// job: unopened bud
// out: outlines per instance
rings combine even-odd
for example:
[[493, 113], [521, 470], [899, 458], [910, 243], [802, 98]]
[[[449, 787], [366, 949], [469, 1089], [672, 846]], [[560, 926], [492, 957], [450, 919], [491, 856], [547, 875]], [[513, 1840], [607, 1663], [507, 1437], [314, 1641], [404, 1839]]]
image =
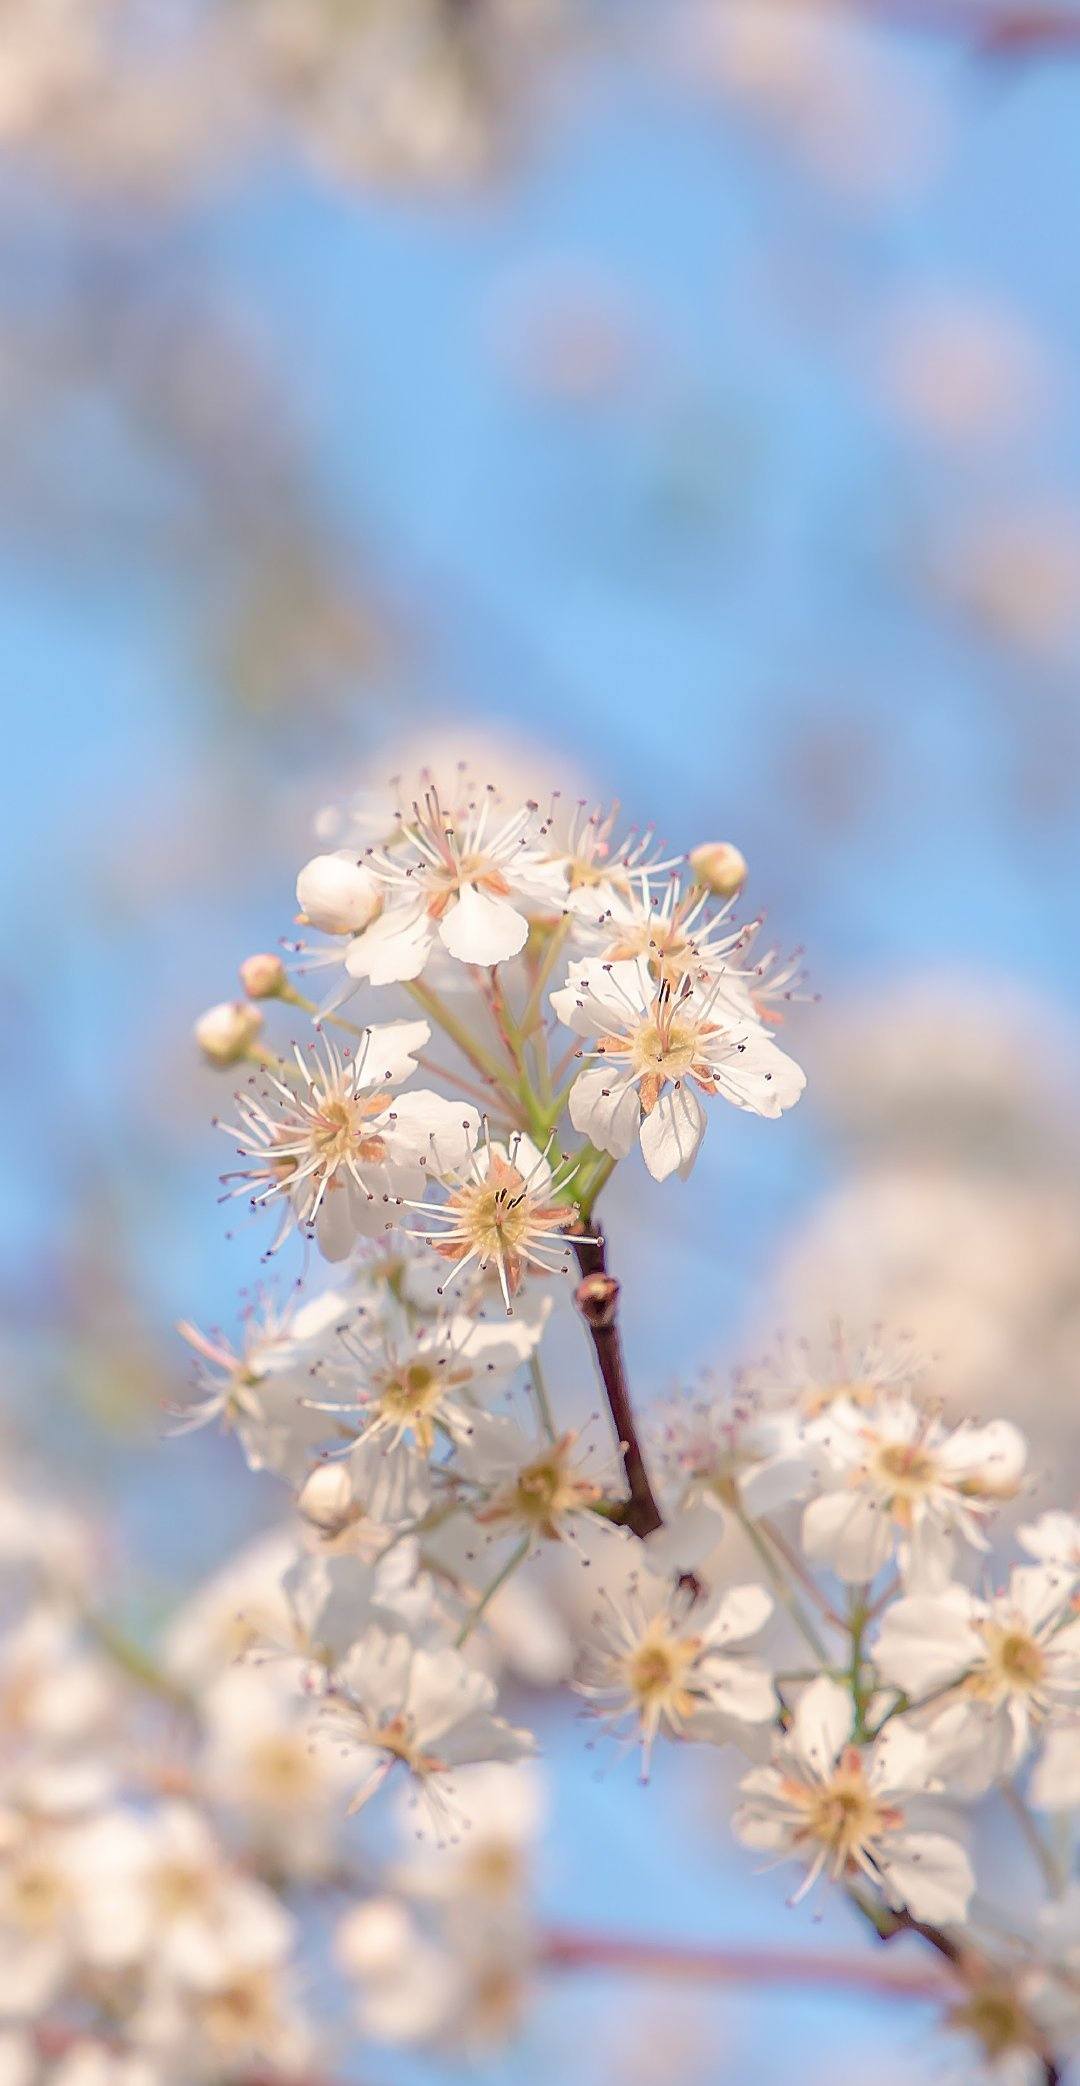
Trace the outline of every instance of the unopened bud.
[[297, 878], [296, 895], [303, 919], [318, 930], [333, 934], [354, 934], [360, 932], [376, 918], [382, 908], [382, 891], [375, 877], [346, 851], [315, 856], [304, 867]]
[[714, 895], [725, 899], [734, 897], [742, 888], [748, 875], [748, 865], [741, 851], [730, 842], [704, 843], [690, 851], [688, 859], [696, 882]]
[[272, 952], [255, 953], [243, 961], [239, 968], [240, 980], [249, 999], [256, 1000], [281, 996], [287, 986], [287, 974], [281, 958]]
[[297, 1503], [300, 1514], [324, 1534], [333, 1535], [341, 1531], [353, 1516], [354, 1506], [352, 1487], [348, 1471], [341, 1461], [326, 1461], [315, 1466], [309, 1474], [299, 1494]]
[[614, 1324], [620, 1290], [619, 1281], [602, 1270], [588, 1275], [581, 1281], [575, 1292], [575, 1301], [588, 1326], [594, 1331], [606, 1330]]
[[209, 1009], [196, 1021], [194, 1031], [195, 1039], [205, 1058], [215, 1066], [226, 1067], [241, 1061], [247, 1054], [251, 1045], [261, 1030], [263, 1018], [258, 1008], [247, 1001], [221, 1002]]

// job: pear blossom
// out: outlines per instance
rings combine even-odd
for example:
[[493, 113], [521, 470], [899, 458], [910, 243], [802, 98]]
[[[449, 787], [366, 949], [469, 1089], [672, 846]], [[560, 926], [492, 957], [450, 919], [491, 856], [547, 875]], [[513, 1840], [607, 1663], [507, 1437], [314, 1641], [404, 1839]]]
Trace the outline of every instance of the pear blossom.
[[291, 1930], [288, 1917], [274, 1892], [242, 1875], [227, 1856], [201, 1811], [190, 1803], [169, 1802], [146, 1815], [122, 1810], [100, 1815], [83, 1830], [80, 1852], [93, 1883], [96, 1915], [93, 1955], [98, 1965], [116, 1972], [142, 1962], [183, 1978], [192, 1963], [221, 1948], [241, 1929], [271, 1950], [287, 1943]]
[[276, 1920], [268, 1921], [253, 1895], [234, 1912], [225, 1930], [192, 1935], [180, 1961], [169, 1974], [162, 1965], [150, 1977], [133, 2025], [139, 2041], [149, 2053], [160, 2053], [167, 2063], [176, 2051], [183, 2051], [185, 2075], [212, 2081], [265, 2069], [295, 2077], [310, 2058], [313, 2036], [299, 2004], [291, 1956], [296, 1938], [294, 1922], [278, 1903]]
[[197, 1356], [196, 1382], [202, 1395], [180, 1420], [182, 1432], [217, 1420], [237, 1434], [252, 1470], [268, 1469], [293, 1478], [326, 1433], [325, 1423], [309, 1408], [310, 1376], [330, 1331], [351, 1309], [349, 1295], [344, 1289], [332, 1289], [303, 1303], [279, 1308], [269, 1296], [259, 1295], [244, 1313], [240, 1338], [236, 1345], [220, 1332], [205, 1334], [185, 1320], [176, 1328]]
[[[494, 1762], [462, 1769], [457, 1778], [465, 1799], [467, 1826], [459, 1838], [442, 1846], [417, 1842], [406, 1857], [394, 1861], [387, 1874], [397, 1890], [423, 1902], [443, 1904], [458, 1911], [480, 1909], [502, 1918], [525, 1892], [545, 1808], [543, 1781], [533, 1761], [523, 1760], [510, 1765]], [[400, 1808], [403, 1828], [411, 1823], [407, 1804]]]
[[202, 1697], [203, 1736], [196, 1764], [196, 1782], [200, 1795], [222, 1808], [257, 1860], [279, 1874], [315, 1879], [328, 1867], [336, 1851], [340, 1803], [352, 1771], [336, 1752], [311, 1745], [309, 1702], [279, 1666], [245, 1664], [225, 1673]]
[[805, 1687], [795, 1707], [790, 1731], [777, 1740], [772, 1763], [751, 1769], [740, 1784], [741, 1801], [732, 1820], [736, 1836], [749, 1847], [804, 1863], [806, 1874], [795, 1896], [801, 1899], [824, 1873], [834, 1882], [865, 1877], [881, 1889], [886, 1903], [933, 1923], [964, 1919], [975, 1881], [964, 1847], [944, 1832], [927, 1829], [923, 1798], [934, 1783], [932, 1757], [924, 1738], [900, 1721], [890, 1723], [870, 1748], [852, 1742], [852, 1701], [847, 1691], [824, 1674]]
[[537, 1949], [527, 1922], [503, 1909], [501, 1918], [476, 1920], [467, 1901], [441, 1920], [423, 1919], [415, 1909], [388, 1895], [356, 1905], [341, 1922], [336, 1937], [337, 1961], [357, 1991], [357, 2021], [362, 2033], [392, 2044], [425, 2046], [479, 2059], [519, 2031], [537, 1968]]
[[870, 1582], [898, 1549], [904, 1579], [912, 1586], [942, 1585], [950, 1579], [957, 1538], [982, 1551], [988, 1546], [983, 1526], [995, 1509], [1018, 1492], [1027, 1449], [1019, 1430], [1004, 1419], [981, 1426], [967, 1421], [952, 1429], [910, 1397], [893, 1394], [866, 1411], [845, 1397], [832, 1400], [821, 1418], [808, 1424], [805, 1437], [818, 1462], [819, 1490], [803, 1511], [802, 1545], [811, 1562], [828, 1565], [850, 1583]]
[[811, 1484], [811, 1463], [796, 1414], [789, 1409], [769, 1410], [763, 1399], [738, 1386], [731, 1391], [706, 1389], [701, 1394], [680, 1393], [657, 1404], [648, 1415], [648, 1435], [656, 1471], [673, 1509], [672, 1518], [684, 1531], [689, 1520], [700, 1533], [700, 1561], [719, 1539], [721, 1517], [726, 1509], [754, 1520], [803, 1496]]
[[428, 1023], [403, 1021], [365, 1029], [352, 1056], [325, 1040], [303, 1053], [296, 1048], [291, 1084], [268, 1069], [266, 1086], [236, 1095], [239, 1125], [222, 1125], [247, 1162], [229, 1193], [249, 1197], [253, 1207], [282, 1202], [283, 1212], [271, 1251], [275, 1251], [296, 1224], [314, 1234], [325, 1258], [344, 1259], [360, 1235], [377, 1233], [387, 1225], [389, 1211], [424, 1192], [426, 1160], [435, 1135], [449, 1159], [470, 1141], [479, 1122], [475, 1110], [423, 1089], [400, 1095], [392, 1091], [416, 1070], [415, 1055], [431, 1037]]
[[547, 1152], [541, 1152], [524, 1132], [515, 1131], [504, 1144], [492, 1139], [486, 1122], [463, 1165], [446, 1165], [440, 1152], [436, 1160], [444, 1201], [426, 1203], [423, 1210], [435, 1228], [418, 1232], [452, 1268], [454, 1282], [467, 1270], [495, 1274], [509, 1315], [528, 1273], [568, 1272], [570, 1248], [565, 1235], [577, 1216], [573, 1204], [560, 1197], [573, 1177], [573, 1163], [552, 1167]]
[[521, 952], [529, 933], [528, 903], [559, 909], [562, 885], [557, 870], [546, 860], [536, 824], [536, 807], [531, 803], [505, 815], [495, 809], [495, 792], [485, 791], [460, 812], [445, 807], [433, 783], [401, 818], [394, 844], [368, 850], [364, 862], [383, 894], [383, 910], [349, 944], [343, 961], [350, 978], [382, 985], [419, 978], [437, 944], [459, 962], [487, 967], [503, 963]]
[[363, 1439], [387, 1438], [394, 1447], [406, 1438], [428, 1455], [438, 1439], [459, 1440], [469, 1432], [474, 1414], [490, 1401], [535, 1349], [539, 1333], [527, 1322], [488, 1324], [464, 1312], [439, 1308], [425, 1319], [392, 1298], [376, 1310], [363, 1310], [341, 1327], [336, 1348], [317, 1370], [318, 1378], [329, 1386], [347, 1381], [353, 1394], [345, 1403], [311, 1398], [317, 1409], [354, 1423]]
[[493, 1713], [496, 1693], [493, 1683], [450, 1647], [429, 1651], [402, 1634], [391, 1634], [372, 1624], [337, 1667], [320, 1713], [324, 1728], [340, 1743], [361, 1779], [348, 1810], [353, 1813], [367, 1803], [396, 1765], [408, 1774], [434, 1825], [444, 1825], [456, 1813], [454, 1770], [479, 1761], [518, 1760], [535, 1750], [531, 1733], [512, 1727]]
[[[563, 882], [562, 905], [573, 920], [586, 924], [603, 922], [615, 907], [632, 905], [648, 885], [649, 879], [675, 868], [675, 859], [660, 860], [651, 829], [640, 832], [633, 830], [620, 840], [612, 839], [620, 806], [590, 808], [583, 799], [575, 808], [563, 841], [549, 858]], [[557, 799], [553, 799], [549, 823], [554, 823]]]
[[282, 1579], [298, 1557], [295, 1530], [280, 1526], [258, 1536], [230, 1557], [220, 1569], [202, 1582], [174, 1616], [164, 1636], [161, 1658], [165, 1674], [185, 1688], [200, 1690], [262, 1640], [281, 1640], [293, 1627]]
[[867, 1412], [891, 1396], [915, 1391], [925, 1368], [914, 1342], [877, 1329], [866, 1339], [855, 1338], [836, 1320], [823, 1340], [781, 1338], [772, 1354], [739, 1374], [738, 1393], [759, 1400], [766, 1409], [795, 1412], [808, 1422], [820, 1418], [835, 1402]]
[[677, 1739], [721, 1743], [768, 1722], [776, 1712], [776, 1698], [765, 1666], [731, 1649], [758, 1635], [772, 1613], [772, 1599], [759, 1585], [729, 1588], [719, 1595], [695, 1602], [690, 1590], [646, 1569], [636, 1569], [620, 1597], [608, 1595], [593, 1617], [591, 1635], [575, 1686], [613, 1728], [631, 1720], [641, 1741], [643, 1773], [648, 1773], [653, 1747], [660, 1732]]
[[1015, 1771], [1036, 1738], [1080, 1705], [1080, 1620], [1071, 1615], [1071, 1578], [1054, 1567], [1016, 1567], [1004, 1592], [984, 1599], [955, 1584], [933, 1594], [909, 1594], [887, 1608], [872, 1651], [879, 1678], [908, 1695], [953, 1786], [975, 1794]]
[[589, 960], [570, 972], [567, 985], [551, 995], [556, 1013], [568, 1028], [591, 1040], [594, 1062], [576, 1077], [568, 1103], [571, 1122], [598, 1147], [618, 1158], [626, 1157], [639, 1137], [648, 1170], [660, 1181], [676, 1171], [684, 1179], [692, 1169], [705, 1129], [705, 1112], [698, 1094], [719, 1095], [741, 1108], [774, 1118], [797, 1101], [806, 1083], [801, 1068], [777, 1049], [761, 1025], [752, 1021], [733, 1023], [715, 984], [685, 977], [677, 987], [652, 980], [647, 962], [640, 958], [623, 964]]
[[506, 1415], [479, 1415], [455, 1457], [454, 1474], [471, 1482], [477, 1493], [470, 1509], [479, 1528], [495, 1536], [511, 1535], [531, 1548], [572, 1537], [578, 1517], [591, 1511], [602, 1496], [602, 1489], [586, 1472], [576, 1433], [572, 1429], [555, 1439], [537, 1442]]
[[4, 1971], [0, 1983], [0, 2023], [37, 2016], [59, 1993], [68, 1974], [82, 1957], [90, 1912], [86, 1876], [79, 1859], [77, 1835], [69, 1828], [8, 1808], [0, 1809], [0, 1956]]
[[0, 1745], [9, 1758], [19, 1749], [50, 1760], [82, 1754], [101, 1742], [115, 1726], [117, 1711], [115, 1679], [104, 1662], [81, 1640], [76, 1622], [65, 1601], [46, 1597], [30, 1607], [0, 1635]]
[[624, 891], [614, 891], [603, 911], [586, 912], [577, 920], [575, 940], [587, 956], [601, 957], [608, 962], [644, 962], [656, 983], [664, 982], [676, 991], [685, 976], [715, 976], [728, 970], [732, 959], [747, 942], [749, 930], [730, 925], [731, 904], [718, 908], [708, 892], [692, 888], [684, 890], [675, 878], [664, 879], [657, 891], [647, 875]]

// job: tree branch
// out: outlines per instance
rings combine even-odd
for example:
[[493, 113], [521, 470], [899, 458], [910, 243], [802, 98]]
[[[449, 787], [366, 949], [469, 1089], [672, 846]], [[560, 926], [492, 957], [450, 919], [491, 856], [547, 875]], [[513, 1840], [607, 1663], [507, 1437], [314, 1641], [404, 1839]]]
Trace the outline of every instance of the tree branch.
[[571, 1239], [583, 1275], [574, 1300], [590, 1334], [620, 1448], [629, 1495], [624, 1521], [640, 1538], [663, 1526], [663, 1518], [655, 1499], [638, 1438], [627, 1379], [618, 1316], [619, 1283], [607, 1271], [605, 1240]]
[[1021, 57], [1057, 51], [1080, 53], [1080, 16], [1064, 7], [1048, 5], [983, 5], [980, 0], [863, 0], [862, 11], [864, 18], [881, 25], [948, 35], [969, 43], [976, 52], [997, 57]]
[[713, 1947], [585, 1933], [559, 1928], [548, 1931], [542, 1942], [541, 1961], [561, 1969], [607, 1969], [629, 1973], [666, 1975], [718, 1984], [825, 1984], [872, 1990], [888, 1996], [908, 1996], [939, 2000], [950, 1988], [943, 1972], [903, 1963], [823, 1951], [783, 1948]]

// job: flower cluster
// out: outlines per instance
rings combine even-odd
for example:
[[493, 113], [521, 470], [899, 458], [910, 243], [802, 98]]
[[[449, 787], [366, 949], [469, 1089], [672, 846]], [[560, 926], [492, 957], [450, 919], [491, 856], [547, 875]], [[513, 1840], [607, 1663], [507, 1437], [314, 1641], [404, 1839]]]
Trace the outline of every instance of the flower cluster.
[[[245, 999], [215, 1007], [195, 1031], [206, 1062], [242, 1076], [221, 1126], [238, 1156], [224, 1199], [247, 1208], [268, 1256], [298, 1253], [302, 1282], [282, 1300], [277, 1275], [249, 1301], [236, 1334], [183, 1324], [196, 1381], [178, 1426], [221, 1425], [286, 1492], [283, 1526], [236, 1557], [174, 1618], [156, 1662], [87, 1607], [80, 1533], [12, 1492], [0, 1529], [20, 1590], [0, 1652], [0, 1707], [13, 1770], [0, 1850], [0, 1955], [15, 2074], [132, 2086], [297, 2077], [321, 2058], [320, 2033], [295, 1963], [312, 1895], [334, 1893], [334, 1958], [363, 2036], [474, 2052], [514, 2032], [537, 1974], [570, 1949], [539, 1923], [530, 1868], [541, 1803], [536, 1739], [513, 1702], [514, 1685], [570, 1685], [596, 1726], [649, 1772], [660, 1748], [690, 1745], [700, 1766], [724, 1752], [736, 1776], [735, 1838], [794, 1870], [794, 1901], [833, 1888], [883, 1936], [907, 1929], [938, 1955], [946, 2024], [1013, 2080], [1049, 2081], [1079, 2027], [1080, 1928], [1063, 1821], [1080, 1798], [1080, 1524], [1066, 1512], [1020, 1510], [1021, 1564], [1001, 1565], [1001, 1522], [1030, 1486], [1025, 1441], [1012, 1421], [947, 1415], [917, 1354], [904, 1342], [786, 1344], [757, 1367], [635, 1410], [599, 1202], [617, 1166], [641, 1150], [644, 1195], [677, 1199], [716, 1103], [775, 1119], [800, 1097], [804, 1075], [773, 1034], [799, 975], [730, 917], [747, 868], [729, 845], [702, 846], [680, 861], [607, 810], [506, 802], [459, 771], [362, 803], [332, 823], [339, 845], [299, 870], [300, 938], [240, 966]], [[978, 1883], [982, 1838], [1004, 1825], [1037, 1862], [1045, 1903], [990, 1912]], [[365, 1837], [376, 1805], [418, 1838], [410, 1853], [376, 1857]], [[569, 1382], [554, 1330], [575, 1308], [592, 1357]]]

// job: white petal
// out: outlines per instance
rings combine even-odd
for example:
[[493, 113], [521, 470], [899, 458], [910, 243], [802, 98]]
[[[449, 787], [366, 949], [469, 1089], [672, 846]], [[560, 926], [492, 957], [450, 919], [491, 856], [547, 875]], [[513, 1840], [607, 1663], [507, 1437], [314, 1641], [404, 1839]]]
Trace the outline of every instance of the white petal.
[[934, 1597], [915, 1595], [899, 1600], [887, 1611], [873, 1648], [873, 1655], [881, 1678], [903, 1689], [909, 1696], [918, 1697], [963, 1674], [979, 1654], [979, 1639], [971, 1622], [976, 1603], [962, 1588], [951, 1588], [946, 1595]]
[[416, 1068], [416, 1055], [431, 1038], [430, 1024], [422, 1020], [402, 1020], [373, 1026], [366, 1030], [363, 1041], [357, 1042], [355, 1080], [358, 1091], [404, 1082]]
[[718, 1088], [723, 1096], [739, 1108], [774, 1119], [798, 1101], [806, 1085], [806, 1077], [799, 1065], [784, 1053], [762, 1031], [749, 1031], [738, 1054], [715, 1067]]
[[[715, 1719], [734, 1719], [751, 1723], [771, 1722], [777, 1707], [776, 1697], [768, 1671], [754, 1662], [732, 1659], [707, 1669], [710, 1691], [709, 1702], [700, 1713], [703, 1721], [699, 1729], [697, 1713], [690, 1720], [690, 1735], [706, 1736], [706, 1722], [715, 1712]], [[722, 1743], [729, 1734], [717, 1724], [716, 1739]]]
[[1042, 1753], [1033, 1773], [1030, 1792], [1032, 1801], [1040, 1808], [1052, 1811], [1070, 1811], [1080, 1807], [1080, 1718], [1051, 1728]]
[[413, 980], [421, 974], [430, 954], [435, 936], [435, 925], [422, 906], [410, 903], [390, 908], [350, 942], [345, 959], [345, 969], [353, 978], [368, 978], [373, 986]]
[[795, 1708], [792, 1729], [792, 1741], [794, 1748], [808, 1766], [820, 1773], [827, 1773], [850, 1738], [852, 1727], [852, 1705], [847, 1691], [825, 1675], [806, 1686]]
[[664, 1089], [654, 1109], [641, 1120], [640, 1141], [646, 1165], [654, 1180], [664, 1180], [676, 1171], [682, 1179], [688, 1178], [707, 1125], [705, 1111], [694, 1089], [684, 1082]]
[[846, 1582], [857, 1584], [872, 1580], [891, 1555], [894, 1531], [888, 1515], [866, 1495], [850, 1491], [835, 1491], [812, 1500], [805, 1509], [802, 1528], [803, 1547], [812, 1561], [830, 1566]]
[[571, 1123], [598, 1148], [619, 1159], [625, 1158], [632, 1149], [638, 1132], [640, 1108], [636, 1087], [631, 1083], [619, 1083], [624, 1076], [604, 1064], [585, 1068], [575, 1081], [570, 1093], [568, 1106]]
[[882, 1863], [888, 1900], [896, 1907], [905, 1907], [918, 1919], [936, 1924], [964, 1919], [976, 1883], [967, 1854], [959, 1843], [941, 1834], [912, 1832], [896, 1834], [889, 1842]]
[[765, 1625], [773, 1611], [773, 1599], [761, 1585], [748, 1584], [728, 1589], [720, 1599], [712, 1616], [704, 1628], [708, 1644], [740, 1642], [758, 1633]]
[[416, 1089], [394, 1097], [387, 1119], [380, 1119], [380, 1129], [387, 1138], [392, 1165], [424, 1160], [433, 1175], [458, 1171], [474, 1148], [480, 1129], [479, 1113], [470, 1104], [452, 1100], [429, 1089]]
[[528, 920], [504, 898], [490, 895], [471, 886], [464, 886], [455, 904], [449, 907], [439, 926], [440, 938], [450, 954], [463, 962], [491, 966], [510, 959], [522, 949], [528, 936]]

